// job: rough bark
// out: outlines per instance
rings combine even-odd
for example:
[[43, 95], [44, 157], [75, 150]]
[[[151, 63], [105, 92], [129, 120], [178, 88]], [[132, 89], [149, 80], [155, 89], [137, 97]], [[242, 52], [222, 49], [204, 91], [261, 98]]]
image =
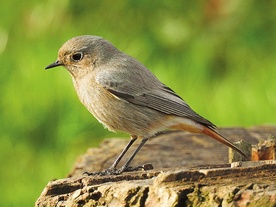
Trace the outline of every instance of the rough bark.
[[[154, 170], [130, 172], [115, 176], [82, 176], [83, 172], [99, 171], [109, 167], [128, 141], [123, 139], [110, 139], [105, 141], [97, 148], [90, 149], [78, 159], [69, 175], [69, 178], [62, 179], [49, 182], [36, 202], [35, 206], [155, 206], [276, 206], [276, 164], [275, 160], [236, 163], [231, 165], [227, 164], [227, 148], [205, 136], [176, 132], [172, 132], [150, 140], [142, 149], [133, 162], [133, 166], [150, 163], [154, 166]], [[220, 129], [219, 132], [232, 141], [245, 140], [254, 145], [270, 136], [276, 136], [276, 126], [261, 126], [247, 129], [243, 128], [234, 128]], [[268, 143], [272, 153], [275, 153], [275, 143]], [[255, 151], [259, 152], [262, 147], [258, 146]]]

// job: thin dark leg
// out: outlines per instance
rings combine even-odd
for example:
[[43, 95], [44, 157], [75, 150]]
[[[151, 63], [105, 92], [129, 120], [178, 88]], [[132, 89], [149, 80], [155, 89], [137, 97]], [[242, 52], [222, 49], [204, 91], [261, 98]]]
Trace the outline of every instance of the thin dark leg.
[[126, 170], [133, 159], [139, 151], [148, 140], [150, 138], [143, 138], [140, 144], [139, 145], [128, 160], [127, 161], [122, 167], [120, 170], [120, 172], [124, 172]]
[[128, 150], [136, 140], [137, 138], [137, 136], [133, 136], [132, 134], [131, 139], [129, 142], [120, 154], [116, 159], [109, 169], [116, 169], [117, 166], [120, 161]]
[[131, 139], [129, 142], [111, 166], [111, 167], [103, 171], [99, 172], [94, 172], [90, 173], [88, 172], [84, 172], [83, 175], [89, 175], [87, 176], [98, 175], [102, 175], [100, 176], [109, 175], [113, 175], [120, 174], [121, 172], [121, 170], [117, 170], [116, 168], [118, 164], [128, 150], [135, 141], [136, 141], [137, 137], [138, 136], [133, 135], [132, 134]]
[[146, 164], [141, 166], [133, 167], [135, 168], [129, 167], [129, 165], [132, 161], [136, 155], [143, 146], [149, 139], [150, 138], [151, 138], [167, 133], [168, 131], [166, 132], [162, 131], [160, 132], [159, 132], [152, 136], [145, 138], [142, 139], [142, 140], [136, 149], [131, 156], [123, 166], [117, 171], [118, 173], [119, 174], [125, 171], [135, 171], [133, 170], [141, 169], [141, 168], [146, 170], [147, 169], [153, 169], [153, 166], [149, 163]]

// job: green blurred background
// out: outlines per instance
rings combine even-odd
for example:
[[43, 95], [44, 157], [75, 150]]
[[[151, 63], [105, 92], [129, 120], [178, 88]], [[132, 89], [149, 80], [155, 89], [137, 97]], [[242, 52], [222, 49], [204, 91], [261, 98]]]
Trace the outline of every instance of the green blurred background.
[[0, 159], [1, 163], [0, 180], [1, 206], [32, 206], [49, 180], [56, 178], [63, 178], [70, 170], [78, 155], [85, 152], [88, 147], [96, 147], [104, 137], [129, 137], [123, 134], [113, 134], [104, 129], [87, 111], [79, 102], [72, 85], [69, 73], [62, 68], [45, 71], [45, 66], [55, 61], [59, 47], [71, 37], [84, 34], [94, 34], [109, 40], [119, 49], [141, 61], [163, 82], [171, 87], [191, 105], [193, 109], [219, 126], [249, 126], [276, 123], [276, 41], [276, 1], [239, 0], [171, 1], [166, 0], [152, 1], [139, 0], [127, 1], [97, 0], [91, 1], [55, 0], [41, 1], [29, 0], [23, 1], [5, 0], [1, 3], [0, 40], [1, 80], [0, 119]]

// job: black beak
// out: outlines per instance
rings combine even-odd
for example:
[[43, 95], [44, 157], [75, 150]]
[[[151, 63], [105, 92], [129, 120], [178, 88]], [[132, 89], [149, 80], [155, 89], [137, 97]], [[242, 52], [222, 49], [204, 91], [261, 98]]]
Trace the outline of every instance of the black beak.
[[46, 71], [46, 69], [50, 69], [58, 66], [62, 66], [63, 65], [58, 59], [57, 61], [47, 66], [45, 69]]

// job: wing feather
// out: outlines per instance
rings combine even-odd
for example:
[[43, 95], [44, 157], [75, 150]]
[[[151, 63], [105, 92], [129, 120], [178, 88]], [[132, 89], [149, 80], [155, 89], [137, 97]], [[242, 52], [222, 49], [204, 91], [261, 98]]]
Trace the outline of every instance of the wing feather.
[[210, 128], [215, 128], [215, 125], [192, 110], [188, 104], [170, 88], [163, 84], [152, 74], [148, 71], [152, 77], [149, 80], [151, 81], [145, 81], [149, 77], [141, 77], [140, 73], [132, 74], [128, 72], [124, 73], [120, 72], [120, 74], [116, 71], [108, 71], [108, 73], [105, 69], [102, 73], [98, 73], [96, 80], [99, 84], [101, 84], [104, 88], [117, 97], [133, 104], [151, 108], [160, 112], [170, 115], [175, 115], [180, 117], [189, 118]]

